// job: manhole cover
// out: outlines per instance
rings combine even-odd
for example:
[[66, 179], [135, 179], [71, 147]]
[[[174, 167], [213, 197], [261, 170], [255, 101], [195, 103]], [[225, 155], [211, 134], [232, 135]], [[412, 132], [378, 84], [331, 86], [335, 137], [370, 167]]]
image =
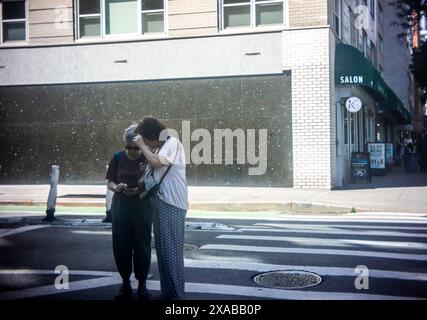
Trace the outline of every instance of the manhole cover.
[[184, 252], [186, 252], [193, 251], [198, 249], [198, 246], [191, 244], [189, 244], [185, 243], [184, 246]]
[[276, 271], [264, 273], [255, 276], [254, 281], [258, 284], [264, 286], [273, 288], [292, 289], [304, 288], [314, 286], [321, 282], [321, 277], [314, 273], [304, 271], [290, 270], [285, 270], [281, 271]]

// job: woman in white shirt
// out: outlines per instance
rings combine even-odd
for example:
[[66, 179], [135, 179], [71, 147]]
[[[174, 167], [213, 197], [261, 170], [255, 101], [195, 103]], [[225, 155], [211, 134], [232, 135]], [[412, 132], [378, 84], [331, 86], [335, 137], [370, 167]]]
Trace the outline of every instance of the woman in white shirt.
[[[135, 131], [139, 135], [133, 140], [141, 149], [147, 160], [153, 169], [154, 177], [157, 182], [161, 181], [158, 193], [152, 197], [153, 220], [155, 243], [161, 283], [161, 291], [164, 299], [182, 299], [184, 295], [184, 246], [185, 220], [187, 211], [188, 195], [185, 168], [186, 163], [184, 149], [181, 143], [177, 138], [168, 135], [166, 127], [156, 118], [147, 117], [140, 123]], [[158, 152], [151, 152], [156, 148]]]

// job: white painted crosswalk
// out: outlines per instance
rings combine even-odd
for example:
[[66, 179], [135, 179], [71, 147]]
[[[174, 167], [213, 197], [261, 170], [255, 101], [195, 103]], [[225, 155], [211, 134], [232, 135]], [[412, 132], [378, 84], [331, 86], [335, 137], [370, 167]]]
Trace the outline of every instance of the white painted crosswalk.
[[[316, 287], [304, 289], [300, 292], [292, 290], [282, 290], [282, 295], [274, 293], [274, 299], [379, 299], [383, 300], [394, 299], [408, 299], [427, 298], [427, 286], [426, 279], [427, 261], [427, 222], [425, 215], [413, 214], [388, 215], [383, 213], [370, 216], [364, 215], [345, 217], [305, 216], [301, 219], [295, 217], [274, 221], [235, 224], [236, 231], [217, 235], [214, 240], [201, 246], [200, 251], [206, 256], [212, 255], [217, 261], [186, 260], [186, 268], [206, 268], [226, 270], [250, 270], [258, 273], [279, 270], [303, 270], [316, 273], [328, 279], [327, 284], [338, 286], [344, 278], [349, 284], [357, 278], [355, 268], [360, 264], [367, 264], [371, 283], [381, 281], [382, 290], [371, 289], [367, 291], [357, 290], [354, 286], [348, 290], [348, 286], [341, 291], [330, 291], [322, 283]], [[292, 256], [291, 261], [300, 260], [307, 264], [290, 265], [286, 263]], [[397, 295], [395, 291], [386, 289], [399, 285], [403, 295]], [[282, 264], [268, 263], [268, 257], [272, 257], [276, 260], [286, 262]], [[322, 262], [326, 256], [331, 257], [333, 265]], [[418, 283], [416, 295], [409, 289]], [[244, 261], [255, 256], [257, 262]], [[385, 265], [387, 269], [376, 268], [377, 265]], [[226, 261], [231, 257], [235, 257], [234, 261]], [[349, 261], [354, 261], [353, 266], [349, 266]], [[347, 258], [346, 263], [342, 263], [343, 258]], [[234, 294], [239, 295], [237, 288]], [[242, 257], [242, 262], [237, 260]]]
[[[201, 294], [208, 299], [234, 298], [238, 299], [253, 298], [306, 300], [306, 299], [329, 300], [386, 300], [427, 299], [427, 219], [424, 215], [408, 214], [387, 215], [383, 212], [370, 216], [366, 213], [355, 216], [288, 216], [279, 220], [238, 220], [220, 221], [235, 228], [222, 231], [187, 231], [186, 242], [198, 244], [199, 249], [186, 253], [185, 263], [186, 273], [186, 291], [190, 299]], [[253, 281], [254, 276], [261, 273], [278, 270], [301, 270], [315, 273], [322, 277], [322, 282], [314, 287], [303, 289], [279, 289], [263, 287]], [[71, 287], [74, 292], [112, 286], [120, 284], [118, 273], [111, 271], [82, 270], [78, 271], [69, 270], [75, 274], [96, 277], [96, 279], [75, 281]], [[13, 291], [0, 294], [0, 299], [16, 299], [37, 297], [64, 293], [54, 289], [52, 285]], [[68, 233], [79, 240], [91, 236], [101, 237], [110, 240], [111, 234], [110, 230], [99, 230], [87, 228], [71, 228]], [[370, 287], [366, 290], [360, 290], [355, 287], [354, 283], [358, 275], [356, 267], [362, 265], [368, 267]], [[148, 282], [149, 290], [160, 291], [156, 257], [153, 251], [152, 260], [152, 275]], [[10, 270], [0, 270], [0, 276], [13, 274], [32, 275], [54, 274], [49, 270]]]

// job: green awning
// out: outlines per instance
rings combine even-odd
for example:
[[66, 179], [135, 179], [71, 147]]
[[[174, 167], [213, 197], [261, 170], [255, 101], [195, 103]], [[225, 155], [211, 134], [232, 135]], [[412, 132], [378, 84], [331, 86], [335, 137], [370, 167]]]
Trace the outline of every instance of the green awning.
[[404, 106], [400, 99], [396, 95], [387, 85], [377, 70], [367, 58], [356, 48], [350, 45], [340, 43], [336, 45], [335, 60], [335, 86], [342, 86], [356, 85], [361, 86], [371, 94], [379, 103], [380, 108], [386, 117], [390, 117], [394, 122], [407, 123], [411, 119], [410, 114]]
[[390, 120], [395, 123], [400, 123], [407, 124], [411, 123], [411, 115], [409, 111], [405, 108], [401, 100], [399, 99], [391, 88], [387, 87], [386, 92], [386, 101], [379, 103], [379, 110], [383, 111], [385, 116]]
[[340, 85], [348, 86], [349, 85], [357, 85], [362, 86], [373, 94], [374, 97], [381, 101], [385, 101], [385, 93], [387, 86], [377, 70], [364, 56], [358, 49], [352, 46], [340, 43], [336, 45], [335, 68], [335, 84], [339, 86]]

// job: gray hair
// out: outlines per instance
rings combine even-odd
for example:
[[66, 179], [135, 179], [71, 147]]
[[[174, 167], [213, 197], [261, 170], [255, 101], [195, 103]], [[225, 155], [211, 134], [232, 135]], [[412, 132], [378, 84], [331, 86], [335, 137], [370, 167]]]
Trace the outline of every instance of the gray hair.
[[137, 128], [137, 124], [133, 124], [124, 130], [123, 139], [125, 144], [126, 144], [133, 141], [133, 139], [137, 136], [137, 132], [136, 134], [135, 130]]

